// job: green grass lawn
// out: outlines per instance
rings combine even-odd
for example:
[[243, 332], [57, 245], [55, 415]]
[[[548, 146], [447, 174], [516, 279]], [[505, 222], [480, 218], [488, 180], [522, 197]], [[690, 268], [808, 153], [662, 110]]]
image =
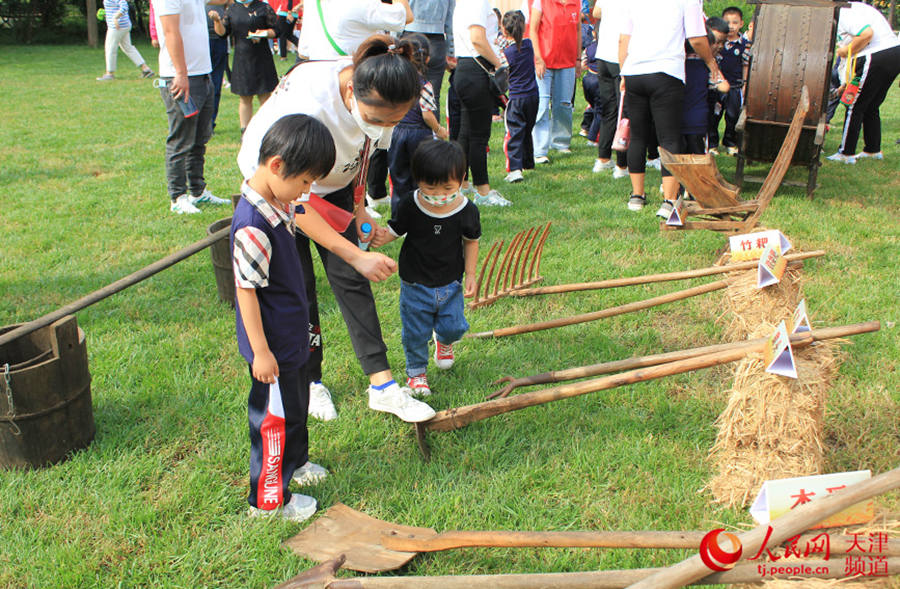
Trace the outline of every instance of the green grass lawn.
[[[91, 446], [57, 467], [27, 472], [0, 472], [0, 587], [267, 587], [312, 566], [279, 545], [303, 526], [246, 519], [248, 373], [235, 347], [233, 310], [217, 300], [211, 258], [204, 252], [77, 315], [87, 337], [97, 435]], [[334, 422], [310, 424], [311, 458], [331, 469], [331, 477], [312, 492], [323, 510], [338, 500], [379, 518], [411, 525], [449, 529], [703, 529], [751, 522], [747, 511], [717, 507], [702, 489], [714, 473], [706, 455], [715, 438], [714, 420], [725, 404], [732, 376], [725, 367], [612, 390], [505, 415], [450, 433], [431, 435], [433, 461], [421, 461], [410, 425], [367, 409], [363, 377], [327, 283], [320, 280], [327, 380], [341, 417]], [[177, 217], [168, 212], [163, 163], [166, 117], [157, 91], [120, 55], [118, 81], [104, 85], [93, 80], [104, 70], [102, 49], [59, 46], [1, 49], [0, 85], [4, 90], [0, 131], [0, 326], [33, 319], [204, 237], [208, 225], [230, 213], [224, 208], [206, 207], [201, 215]], [[826, 469], [884, 471], [900, 464], [900, 354], [897, 335], [900, 226], [900, 92], [895, 86], [882, 110], [885, 160], [848, 166], [825, 162], [814, 201], [801, 188], [782, 188], [761, 221], [784, 232], [799, 249], [825, 249], [829, 255], [806, 263], [804, 289], [815, 326], [882, 320], [882, 332], [853, 338], [829, 399], [826, 421]], [[482, 256], [493, 242], [533, 225], [554, 221], [542, 263], [545, 285], [704, 267], [713, 263], [727, 238], [709, 231], [661, 233], [654, 218], [659, 173], [648, 172], [649, 207], [638, 215], [627, 210], [628, 182], [590, 173], [595, 151], [576, 135], [572, 150], [513, 186], [503, 184], [502, 126], [495, 124], [489, 161], [493, 184], [515, 203], [511, 208], [482, 210]], [[724, 341], [721, 292], [646, 312], [500, 340], [467, 341], [459, 345], [456, 368], [431, 375], [436, 410], [477, 402], [502, 374], [520, 375]], [[415, 558], [403, 573], [425, 575], [586, 570], [665, 566], [687, 555], [672, 551], [470, 549]], [[473, 331], [590, 311], [684, 288], [689, 284], [676, 283], [500, 302], [468, 314]], [[237, 99], [226, 91], [207, 157], [207, 180], [214, 193], [227, 196], [239, 189]], [[374, 287], [394, 375], [403, 375], [397, 276]], [[719, 158], [724, 177], [733, 178], [733, 159]], [[839, 137], [834, 130], [827, 137], [826, 153], [834, 153]], [[153, 65], [156, 51], [142, 43], [140, 49]], [[900, 505], [896, 493], [881, 503], [896, 510]], [[789, 178], [805, 179], [804, 170], [791, 170]], [[397, 256], [397, 242], [385, 252]]]

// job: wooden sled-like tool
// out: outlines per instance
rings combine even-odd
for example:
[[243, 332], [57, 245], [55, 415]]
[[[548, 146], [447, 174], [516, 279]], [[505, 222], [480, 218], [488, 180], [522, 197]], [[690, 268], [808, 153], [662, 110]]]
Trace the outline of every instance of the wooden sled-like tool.
[[477, 280], [475, 298], [467, 307], [472, 309], [488, 305], [515, 290], [529, 287], [541, 281], [540, 266], [544, 246], [552, 223], [548, 222], [543, 226], [531, 227], [516, 234], [508, 246], [498, 270], [497, 263], [501, 257], [504, 241], [495, 242], [484, 259]]
[[809, 106], [809, 89], [805, 85], [786, 135], [777, 157], [756, 198], [752, 200], [740, 200], [738, 188], [724, 180], [712, 155], [672, 154], [660, 146], [660, 161], [697, 201], [684, 203], [682, 225], [670, 225], [664, 220], [661, 224], [661, 229], [705, 229], [727, 232], [748, 232], [754, 228], [779, 187], [792, 160]]

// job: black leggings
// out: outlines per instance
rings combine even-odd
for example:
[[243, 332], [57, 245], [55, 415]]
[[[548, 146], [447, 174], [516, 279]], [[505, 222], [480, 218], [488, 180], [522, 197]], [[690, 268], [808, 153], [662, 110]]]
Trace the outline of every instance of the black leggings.
[[[620, 81], [618, 64], [600, 60], [598, 70], [598, 89], [601, 106], [600, 115], [601, 119], [599, 135], [597, 139], [598, 145], [598, 159], [610, 159], [612, 154], [611, 145], [616, 130], [620, 95]], [[626, 152], [616, 151], [617, 166], [621, 168], [626, 167]], [[599, 114], [595, 108], [595, 117]]]
[[[659, 145], [674, 154], [683, 153], [681, 128], [682, 124], [684, 93], [684, 85], [679, 79], [663, 73], [655, 73], [625, 77], [626, 85], [625, 105], [631, 125], [630, 142], [627, 154], [629, 173], [644, 173], [648, 138], [650, 133], [651, 124], [655, 123], [657, 137]], [[662, 177], [672, 175], [663, 166]]]
[[857, 61], [855, 74], [861, 77], [860, 88], [856, 101], [847, 111], [840, 150], [845, 155], [851, 156], [855, 154], [861, 128], [863, 132], [864, 143], [863, 152], [874, 153], [881, 151], [881, 131], [880, 106], [884, 101], [889, 89], [900, 72], [900, 45], [870, 54]]
[[492, 110], [494, 106], [494, 100], [491, 94], [488, 76], [474, 58], [465, 57], [459, 58], [454, 77], [454, 88], [461, 104], [461, 120], [458, 140], [466, 155], [473, 185], [478, 186], [489, 183], [487, 168], [487, 148], [490, 137], [492, 122]]

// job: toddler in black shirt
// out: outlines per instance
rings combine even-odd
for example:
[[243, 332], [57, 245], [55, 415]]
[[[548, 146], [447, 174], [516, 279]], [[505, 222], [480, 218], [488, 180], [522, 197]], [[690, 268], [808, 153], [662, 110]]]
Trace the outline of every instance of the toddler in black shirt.
[[388, 222], [389, 232], [373, 240], [372, 245], [377, 247], [405, 235], [399, 258], [401, 288], [399, 304], [402, 324], [402, 341], [406, 359], [407, 385], [415, 395], [426, 396], [431, 394], [426, 375], [428, 360], [428, 341], [435, 338], [435, 362], [439, 368], [449, 369], [455, 360], [452, 344], [460, 339], [469, 327], [464, 315], [464, 297], [473, 297], [476, 289], [475, 275], [478, 256], [478, 240], [481, 235], [479, 212], [476, 206], [459, 192], [466, 170], [466, 156], [458, 144], [435, 139], [422, 142], [415, 151], [412, 160], [412, 174], [419, 187], [410, 198], [400, 202], [397, 215]]

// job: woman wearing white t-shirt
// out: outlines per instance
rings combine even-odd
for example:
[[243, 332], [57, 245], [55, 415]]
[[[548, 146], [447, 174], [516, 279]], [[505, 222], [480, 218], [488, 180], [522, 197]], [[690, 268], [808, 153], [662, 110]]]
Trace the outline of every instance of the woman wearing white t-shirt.
[[[900, 40], [894, 35], [888, 22], [878, 10], [861, 2], [852, 2], [849, 7], [841, 8], [837, 28], [838, 35], [851, 39], [849, 45], [837, 49], [836, 54], [840, 58], [855, 60], [856, 66], [852, 77], [859, 77], [859, 89], [855, 102], [847, 109], [840, 148], [838, 152], [826, 159], [854, 164], [858, 158], [882, 159], [880, 108], [890, 87], [900, 72]], [[863, 131], [864, 147], [861, 153], [855, 153], [861, 129]]]
[[[631, 130], [627, 159], [633, 193], [628, 202], [629, 210], [638, 211], [644, 208], [646, 201], [644, 182], [645, 178], [646, 150], [652, 120], [655, 124], [658, 144], [676, 155], [683, 151], [682, 124], [686, 54], [684, 48], [685, 38], [705, 62], [713, 79], [720, 80], [721, 74], [709, 46], [702, 9], [699, 0], [630, 0], [620, 28], [619, 60]], [[676, 197], [678, 182], [667, 170], [662, 168], [664, 200], [656, 215], [668, 217]]]
[[297, 53], [311, 60], [320, 60], [351, 56], [365, 39], [374, 34], [386, 32], [399, 34], [407, 24], [413, 22], [413, 16], [408, 0], [393, 0], [387, 3], [380, 0], [307, 0], [304, 4], [303, 25]]
[[612, 151], [611, 147], [616, 128], [620, 96], [620, 70], [618, 60], [618, 45], [621, 22], [626, 11], [627, 0], [598, 0], [594, 6], [592, 16], [600, 21], [598, 27], [596, 57], [599, 61], [599, 92], [602, 104], [602, 117], [598, 139], [598, 154], [593, 170], [596, 174], [606, 169], [619, 168], [614, 172], [617, 179], [627, 175], [626, 152], [616, 151], [616, 165], [611, 162]]
[[238, 163], [244, 177], [249, 178], [256, 169], [260, 145], [266, 132], [281, 117], [291, 114], [307, 114], [322, 122], [331, 132], [336, 148], [336, 162], [329, 175], [313, 184], [311, 192], [346, 211], [356, 211], [356, 220], [340, 236], [326, 225], [319, 231], [296, 235], [309, 305], [311, 354], [308, 363], [311, 378], [309, 414], [325, 421], [337, 417], [328, 389], [321, 382], [322, 352], [315, 281], [309, 239], [315, 242], [330, 284], [343, 316], [357, 357], [370, 382], [368, 392], [370, 408], [395, 414], [403, 420], [414, 422], [430, 419], [435, 413], [429, 406], [411, 398], [408, 389], [399, 387], [392, 377], [369, 279], [383, 280], [397, 268], [393, 260], [377, 253], [361, 251], [356, 245], [359, 240], [370, 241], [358, 227], [367, 222], [382, 232], [365, 211], [363, 194], [354, 194], [354, 182], [362, 164], [367, 136], [372, 148], [389, 147], [392, 128], [404, 117], [420, 94], [421, 86], [418, 72], [412, 61], [413, 47], [410, 42], [376, 34], [360, 45], [352, 60], [311, 61], [296, 66], [283, 77], [277, 89], [252, 119], [243, 137]]
[[491, 92], [489, 78], [484, 68], [497, 68], [501, 64], [488, 33], [491, 21], [496, 18], [488, 0], [457, 0], [453, 16], [454, 45], [457, 59], [457, 64], [453, 79], [453, 87], [461, 104], [461, 120], [458, 141], [466, 154], [471, 175], [469, 179], [477, 192], [489, 202], [503, 198], [498, 192], [490, 188], [487, 166], [487, 147], [490, 137], [494, 99]]

